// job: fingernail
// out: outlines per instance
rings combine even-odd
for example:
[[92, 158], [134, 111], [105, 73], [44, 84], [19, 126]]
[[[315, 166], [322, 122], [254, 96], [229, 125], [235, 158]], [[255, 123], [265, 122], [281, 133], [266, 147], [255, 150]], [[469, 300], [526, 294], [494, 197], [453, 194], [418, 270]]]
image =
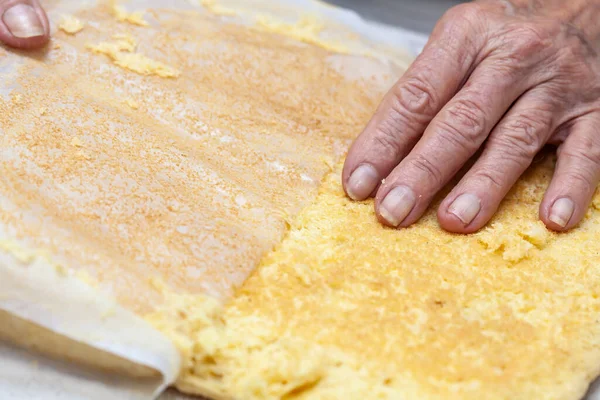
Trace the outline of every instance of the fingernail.
[[23, 4], [17, 4], [4, 12], [2, 19], [12, 34], [18, 38], [28, 38], [32, 37], [43, 36], [45, 33], [44, 29], [34, 9], [30, 6]]
[[561, 198], [556, 200], [552, 207], [550, 211], [549, 220], [555, 223], [563, 228], [566, 227], [574, 212], [574, 205], [573, 201], [567, 198]]
[[448, 212], [454, 215], [458, 218], [466, 225], [470, 224], [477, 215], [481, 209], [481, 202], [479, 198], [472, 194], [466, 193], [457, 197], [454, 201], [449, 207]]
[[378, 173], [372, 165], [364, 164], [358, 167], [351, 175], [347, 184], [347, 193], [350, 198], [356, 201], [364, 200], [373, 192], [379, 181], [379, 177]]
[[416, 198], [413, 191], [409, 188], [405, 186], [399, 186], [390, 191], [380, 205], [379, 213], [390, 225], [397, 227], [408, 215], [414, 207], [416, 202]]

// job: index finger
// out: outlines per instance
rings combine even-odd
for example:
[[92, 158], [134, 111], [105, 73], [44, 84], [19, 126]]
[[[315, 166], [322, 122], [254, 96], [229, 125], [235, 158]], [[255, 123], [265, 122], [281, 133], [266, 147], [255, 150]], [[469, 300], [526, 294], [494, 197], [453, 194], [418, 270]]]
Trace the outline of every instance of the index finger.
[[49, 41], [49, 23], [45, 12], [41, 6], [38, 0], [0, 0], [0, 15], [2, 16], [0, 22], [0, 41], [12, 47], [25, 49], [38, 48], [43, 46]]
[[466, 80], [474, 66], [481, 46], [481, 38], [473, 34], [472, 20], [465, 16], [465, 12], [472, 12], [473, 5], [467, 4], [454, 8], [446, 14], [435, 28], [427, 45], [411, 66], [397, 83], [386, 95], [372, 119], [350, 148], [343, 170], [342, 182], [347, 195], [354, 200], [363, 200], [373, 194], [382, 179], [386, 177], [411, 150], [423, 133], [428, 124], [442, 108], [455, 94]]

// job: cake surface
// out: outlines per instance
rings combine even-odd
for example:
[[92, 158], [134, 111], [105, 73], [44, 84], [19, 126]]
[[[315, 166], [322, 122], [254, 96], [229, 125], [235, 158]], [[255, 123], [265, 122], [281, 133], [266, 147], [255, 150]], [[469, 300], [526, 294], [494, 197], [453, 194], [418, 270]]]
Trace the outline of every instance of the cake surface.
[[301, 213], [281, 245], [263, 259], [261, 265], [225, 307], [198, 299], [172, 298], [171, 308], [151, 317], [160, 328], [172, 335], [183, 350], [186, 366], [178, 387], [187, 391], [211, 394], [217, 398], [258, 399], [580, 399], [597, 374], [600, 357], [600, 268], [600, 246], [597, 241], [600, 228], [599, 197], [579, 228], [567, 234], [552, 234], [538, 219], [538, 206], [553, 171], [554, 159], [550, 157], [530, 169], [508, 196], [490, 225], [474, 235], [452, 235], [439, 229], [433, 207], [419, 224], [404, 230], [383, 229], [375, 218], [371, 202], [351, 203], [343, 194], [337, 172], [328, 176], [316, 201]]
[[[176, 386], [182, 391], [218, 399], [579, 399], [599, 372], [600, 358], [600, 210], [599, 196], [579, 228], [560, 236], [547, 230], [538, 219], [538, 206], [554, 168], [553, 156], [535, 164], [513, 189], [490, 224], [474, 235], [452, 235], [439, 229], [433, 207], [416, 226], [400, 230], [385, 229], [375, 219], [372, 202], [352, 203], [341, 192], [339, 166], [349, 142], [361, 131], [385, 90], [401, 71], [370, 57], [339, 54], [343, 47], [322, 42], [307, 18], [286, 37], [292, 25], [259, 18], [258, 29], [193, 10], [132, 12], [109, 3], [68, 16], [47, 52], [25, 57], [4, 51], [0, 65], [13, 79], [0, 100], [0, 146], [0, 251], [5, 239], [39, 251], [145, 319], [175, 342], [184, 361]], [[206, 1], [215, 12], [235, 16], [234, 9]]]
[[56, 262], [74, 270], [136, 312], [149, 312], [163, 301], [159, 286], [163, 284], [180, 293], [200, 293], [226, 300], [283, 236], [291, 219], [316, 196], [320, 181], [343, 154], [350, 141], [370, 115], [393, 75], [389, 67], [375, 60], [334, 53], [276, 34], [225, 21], [197, 10], [159, 9], [135, 14], [137, 19], [144, 17], [147, 24], [131, 23], [107, 3], [71, 15], [84, 27], [75, 33], [58, 31], [47, 51], [29, 58], [4, 51], [0, 64], [12, 81], [0, 103], [2, 130], [0, 168], [0, 240], [9, 239], [50, 254]]

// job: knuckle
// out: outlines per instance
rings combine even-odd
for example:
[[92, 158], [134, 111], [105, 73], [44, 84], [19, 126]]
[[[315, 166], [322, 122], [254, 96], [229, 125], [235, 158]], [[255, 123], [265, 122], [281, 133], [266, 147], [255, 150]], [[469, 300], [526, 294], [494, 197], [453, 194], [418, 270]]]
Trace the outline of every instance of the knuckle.
[[477, 149], [481, 143], [486, 124], [486, 117], [483, 108], [476, 102], [465, 99], [459, 99], [447, 110], [447, 119], [440, 121], [441, 127], [439, 134], [441, 138], [464, 150], [473, 151]]
[[483, 187], [495, 189], [500, 189], [504, 187], [501, 177], [497, 172], [492, 166], [485, 166], [480, 168], [473, 172], [471, 179], [477, 182], [483, 183]]
[[452, 7], [441, 17], [439, 22], [435, 27], [432, 33], [432, 37], [438, 38], [445, 47], [452, 50], [452, 52], [458, 55], [462, 54], [469, 49], [474, 50], [475, 44], [480, 42], [481, 37], [478, 33], [485, 33], [485, 23], [483, 23], [487, 18], [486, 12], [477, 3], [465, 3]]
[[455, 6], [449, 9], [442, 17], [442, 21], [446, 23], [455, 23], [466, 22], [471, 23], [480, 21], [482, 16], [483, 11], [481, 7], [477, 4], [473, 3], [463, 3]]
[[573, 38], [570, 34], [569, 36], [558, 50], [557, 59], [561, 62], [568, 64], [572, 64], [572, 60], [581, 60], [587, 57], [588, 53], [587, 43], [584, 38], [581, 39], [578, 37]]
[[588, 193], [595, 189], [596, 184], [594, 181], [592, 174], [590, 174], [588, 170], [580, 166], [574, 166], [565, 171], [563, 177], [564, 181], [569, 183], [570, 186], [574, 186], [583, 190]]
[[519, 19], [511, 19], [499, 25], [497, 33], [489, 38], [486, 48], [490, 56], [497, 62], [518, 69], [525, 69], [529, 70], [533, 68], [539, 71], [539, 64], [553, 59], [560, 47], [561, 34], [562, 26], [554, 19], [530, 19], [526, 21]]
[[577, 138], [576, 143], [571, 143], [567, 146], [561, 146], [561, 150], [560, 157], [563, 159], [567, 159], [571, 161], [573, 165], [582, 165], [588, 168], [597, 167], [600, 163], [600, 147], [597, 139], [589, 137], [582, 137]]
[[442, 171], [435, 163], [431, 161], [426, 157], [422, 155], [418, 155], [414, 157], [407, 161], [409, 165], [409, 169], [413, 169], [418, 171], [426, 175], [435, 187], [441, 187], [444, 183], [444, 175]]
[[372, 138], [373, 145], [376, 147], [379, 155], [384, 157], [393, 155], [398, 152], [402, 145], [400, 136], [396, 127], [395, 123], [388, 120], [385, 120], [388, 122], [381, 122], [377, 128]]
[[431, 35], [431, 45], [427, 47], [430, 52], [434, 49], [442, 54], [437, 59], [444, 58], [444, 68], [468, 68], [473, 62], [480, 48], [485, 42], [486, 25], [484, 21], [488, 18], [485, 13], [479, 5], [475, 3], [468, 4], [460, 4], [448, 10], [442, 17], [436, 25]]
[[478, 102], [466, 99], [461, 99], [454, 102], [452, 106], [448, 110], [448, 112], [455, 124], [459, 125], [461, 129], [465, 129], [478, 136], [478, 135], [485, 127], [485, 118], [486, 120], [485, 112]]
[[497, 58], [497, 63], [506, 67], [514, 71], [528, 71], [537, 66], [541, 63], [556, 56], [556, 51], [553, 47], [557, 35], [551, 28], [547, 28], [544, 24], [536, 23], [520, 23], [509, 25], [500, 46], [501, 52], [497, 54], [502, 56]]
[[522, 24], [512, 33], [518, 38], [513, 45], [516, 45], [515, 49], [518, 55], [525, 57], [529, 57], [533, 54], [536, 54], [552, 45], [551, 35], [543, 27], [532, 24]]
[[[589, 77], [595, 75], [596, 69], [592, 67], [593, 63], [590, 63], [589, 60], [597, 60], [597, 53], [594, 44], [586, 36], [582, 31], [570, 23], [565, 26], [565, 37], [558, 50], [556, 60], [561, 67], [561, 71], [567, 75], [571, 74], [584, 73]], [[584, 77], [581, 81], [589, 80]]]
[[546, 119], [537, 117], [530, 113], [528, 114], [522, 114], [509, 119], [502, 127], [502, 133], [494, 140], [501, 143], [506, 150], [506, 156], [515, 156], [523, 160], [531, 160], [537, 153], [543, 145], [545, 137], [544, 132], [550, 128]]
[[435, 89], [429, 80], [424, 76], [414, 76], [394, 88], [393, 94], [392, 109], [394, 113], [406, 119], [410, 120], [416, 118], [431, 118], [436, 112], [439, 102]]

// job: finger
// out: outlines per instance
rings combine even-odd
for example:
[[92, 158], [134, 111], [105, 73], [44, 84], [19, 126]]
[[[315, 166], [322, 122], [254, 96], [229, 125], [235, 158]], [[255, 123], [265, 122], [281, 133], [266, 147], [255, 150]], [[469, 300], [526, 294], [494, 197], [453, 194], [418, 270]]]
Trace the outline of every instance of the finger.
[[581, 117], [572, 125], [569, 136], [561, 146], [553, 178], [540, 206], [540, 217], [549, 229], [559, 231], [566, 231], [576, 226], [584, 217], [600, 179], [600, 131], [598, 127], [600, 123], [600, 115]]
[[0, 41], [12, 47], [26, 49], [43, 47], [49, 40], [49, 23], [46, 14], [37, 0], [4, 0], [0, 2], [0, 14], [2, 17], [0, 23]]
[[[426, 127], [438, 112], [454, 95], [468, 76], [481, 45], [476, 39], [466, 35], [467, 29], [462, 29], [454, 22], [446, 22], [442, 20], [432, 34], [429, 42], [421, 54], [391, 90], [387, 93], [375, 114], [362, 133], [351, 146], [345, 162], [342, 177], [342, 182], [347, 195], [354, 200], [363, 200], [373, 193], [380, 181], [388, 175], [409, 152], [421, 136]], [[454, 18], [451, 13], [446, 20]]]
[[520, 98], [492, 131], [482, 154], [477, 161], [443, 201], [438, 210], [438, 219], [441, 227], [449, 231], [459, 233], [471, 233], [485, 225], [495, 213], [503, 199], [519, 178], [531, 164], [535, 156], [539, 152], [555, 129], [556, 107], [546, 99], [551, 98], [546, 90], [537, 89], [526, 93]]
[[[496, 67], [494, 60], [488, 60], [478, 66], [462, 89], [440, 112], [428, 126], [422, 138], [410, 153], [386, 179], [385, 184], [380, 187], [376, 197], [376, 206], [381, 222], [391, 226], [407, 226], [415, 222], [426, 209], [435, 195], [460, 169], [480, 147], [490, 132], [514, 101], [529, 88], [528, 75], [520, 71]], [[408, 194], [401, 199], [398, 192], [403, 192]]]

